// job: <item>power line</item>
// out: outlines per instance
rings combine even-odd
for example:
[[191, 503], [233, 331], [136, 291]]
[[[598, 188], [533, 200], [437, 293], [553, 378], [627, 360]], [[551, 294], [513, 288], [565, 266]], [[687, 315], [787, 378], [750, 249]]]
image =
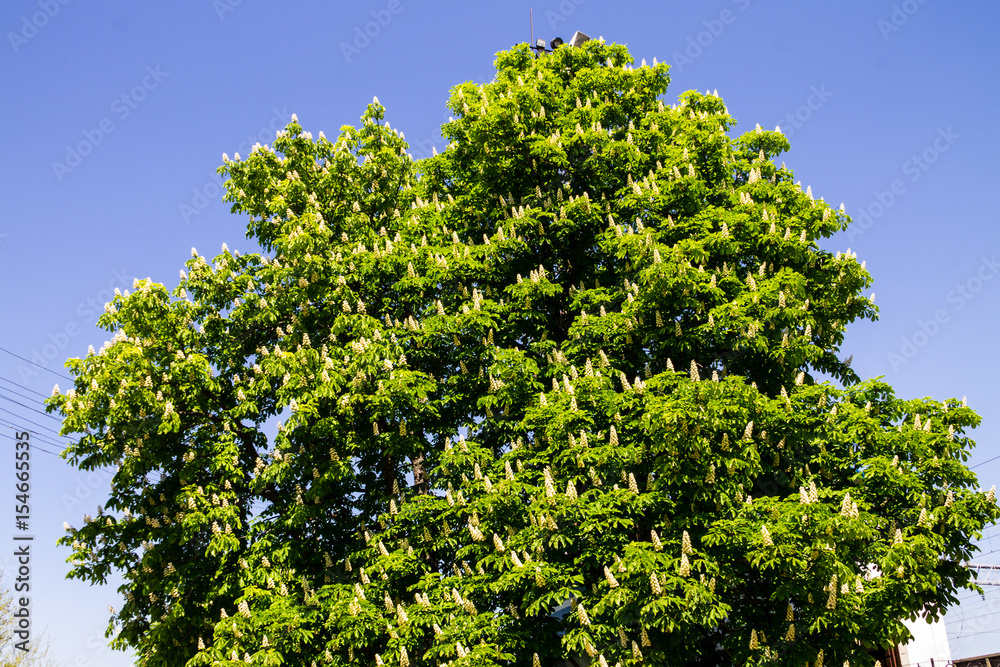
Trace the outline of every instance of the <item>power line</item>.
[[[56, 457], [59, 458], [58, 454], [41, 447], [33, 443], [32, 442], [31, 447], [38, 450]], [[18, 431], [18, 427], [14, 426], [10, 426], [13, 430]], [[21, 429], [22, 431], [25, 429]]]
[[[8, 383], [37, 395], [44, 400], [44, 399], [49, 398], [41, 392], [24, 386], [23, 384], [19, 384], [0, 375], [0, 379]], [[26, 398], [30, 401], [38, 400], [31, 397], [4, 387], [4, 391], [8, 391], [22, 398]]]
[[30, 433], [32, 437], [39, 440], [45, 444], [56, 449], [61, 452], [66, 450], [68, 446], [57, 442], [45, 435], [19, 425], [4, 419], [1, 422], [22, 431], [26, 431]]
[[41, 365], [2, 347], [0, 347], [0, 351], [4, 352], [41, 369], [70, 381], [74, 380], [70, 377]]
[[958, 639], [972, 637], [984, 634], [990, 634], [1000, 632], [1000, 629], [995, 629], [991, 630], [986, 630], [973, 633], [965, 634], [960, 634], [955, 638]]
[[[0, 393], [0, 400], [4, 400], [48, 418], [60, 424], [62, 420], [35, 407], [20, 402]], [[64, 437], [59, 435], [58, 431], [52, 428], [38, 423], [28, 419], [15, 412], [1, 408], [0, 411], [5, 412], [25, 421], [50, 431], [58, 437]], [[31, 401], [30, 397], [24, 397]], [[4, 389], [6, 392], [11, 390]]]
[[0, 399], [6, 400], [19, 406], [33, 411], [39, 414], [47, 417], [58, 422], [62, 421], [58, 418], [52, 415], [35, 407], [23, 404], [8, 397], [1, 393], [0, 394]]
[[991, 462], [995, 460], [1000, 459], [1000, 455], [991, 458], [986, 461], [977, 464], [969, 467], [971, 468], [969, 469], [973, 469]]
[[[63, 451], [68, 448], [68, 445], [61, 444], [55, 441], [49, 436], [25, 427], [23, 425], [16, 423], [4, 418], [0, 417], [0, 423], [9, 426], [17, 431], [29, 432], [34, 437], [39, 439], [44, 443]], [[70, 444], [76, 444], [75, 442]]]
[[[30, 420], [15, 412], [1, 408], [0, 411], [11, 415], [21, 421], [29, 423], [44, 429], [53, 435], [45, 434], [26, 428], [19, 424], [0, 417], [0, 422], [13, 428], [29, 432], [44, 443], [63, 451], [68, 446], [64, 443], [59, 442], [54, 438], [64, 438], [75, 445], [74, 440], [61, 435], [54, 429]], [[23, 408], [30, 410], [59, 423], [63, 420], [35, 407], [24, 404], [0, 393], [0, 399], [8, 401]], [[1, 381], [37, 395], [43, 399], [48, 398], [43, 394], [0, 375]], [[8, 392], [30, 401], [37, 400], [7, 387], [0, 387], [0, 391]]]
[[986, 608], [990, 605], [996, 603], [997, 598], [995, 597], [989, 597], [972, 601], [961, 602], [955, 606], [956, 609], [960, 608], [964, 614], [966, 613]]
[[0, 381], [6, 382], [13, 385], [35, 394], [42, 398], [47, 398], [46, 394], [43, 394], [24, 385], [20, 384], [2, 376], [0, 376]]
[[[963, 615], [952, 622], [953, 623], [959, 623], [962, 627], [968, 621], [973, 621], [981, 618], [994, 616], [998, 612], [994, 611], [989, 611], [971, 616], [967, 616]], [[962, 635], [962, 629], [960, 629], [957, 638], [973, 636], [977, 634], [981, 634], [984, 632], [995, 632], [999, 630], [993, 630], [967, 634]]]
[[975, 555], [976, 558], [980, 558], [995, 553], [997, 553], [1000, 549], [993, 549], [993, 550], [986, 552], [982, 552]]
[[0, 407], [0, 412], [4, 412], [9, 414], [21, 420], [31, 424], [38, 427], [49, 431], [57, 437], [62, 437], [56, 430], [26, 418], [19, 414], [9, 410]]

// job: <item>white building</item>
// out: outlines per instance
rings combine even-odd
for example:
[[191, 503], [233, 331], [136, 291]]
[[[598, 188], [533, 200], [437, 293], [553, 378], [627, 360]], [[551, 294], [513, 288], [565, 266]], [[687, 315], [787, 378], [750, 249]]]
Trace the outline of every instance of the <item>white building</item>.
[[940, 619], [930, 623], [919, 617], [916, 621], [903, 621], [907, 628], [913, 635], [913, 639], [908, 644], [898, 647], [899, 659], [899, 667], [944, 667], [951, 664], [951, 655], [944, 620]]

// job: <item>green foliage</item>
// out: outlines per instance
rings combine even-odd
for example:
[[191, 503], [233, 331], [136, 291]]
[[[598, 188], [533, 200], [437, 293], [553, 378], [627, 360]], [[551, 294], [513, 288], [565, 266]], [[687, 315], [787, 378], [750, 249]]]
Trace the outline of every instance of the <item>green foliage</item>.
[[[273, 142], [224, 164], [228, 197], [264, 253], [192, 257], [174, 292], [145, 280], [113, 301], [100, 323], [115, 336], [100, 352], [69, 362], [76, 387], [49, 400], [79, 441], [67, 455], [79, 467], [118, 466], [105, 508], [61, 540], [73, 547], [71, 576], [98, 583], [121, 570], [127, 604], [110, 619], [117, 647], [135, 647], [141, 665], [554, 665], [570, 656], [604, 665], [870, 663], [864, 650], [906, 639], [900, 619], [940, 615], [972, 581], [962, 562], [975, 550], [971, 542], [999, 511], [965, 465], [978, 417], [959, 401], [899, 400], [884, 381], [861, 381], [837, 354], [848, 322], [877, 315], [862, 291], [872, 279], [851, 253], [832, 255], [817, 245], [850, 221], [793, 183], [791, 171], [772, 162], [789, 144], [778, 131], [726, 135], [735, 122], [718, 96], [689, 92], [665, 106], [666, 65], [633, 67], [625, 47], [594, 42], [535, 58], [524, 45], [498, 55], [495, 82], [453, 88], [447, 151], [415, 164], [377, 101], [334, 141], [313, 137], [294, 120]], [[824, 373], [847, 388], [816, 381]]]

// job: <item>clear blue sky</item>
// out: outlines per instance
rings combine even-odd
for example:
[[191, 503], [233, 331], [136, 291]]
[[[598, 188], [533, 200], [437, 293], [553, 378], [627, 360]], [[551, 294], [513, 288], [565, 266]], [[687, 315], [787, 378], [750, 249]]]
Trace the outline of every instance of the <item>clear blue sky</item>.
[[[61, 373], [62, 361], [106, 340], [93, 322], [115, 287], [131, 288], [132, 277], [149, 277], [173, 287], [192, 246], [211, 255], [223, 244], [249, 251], [243, 221], [222, 204], [216, 168], [223, 153], [245, 152], [254, 141], [269, 142], [294, 111], [306, 130], [334, 135], [343, 124], [355, 123], [375, 94], [387, 108], [387, 120], [407, 135], [416, 158], [444, 145], [440, 136], [448, 87], [464, 81], [489, 81], [494, 53], [529, 39], [528, 9], [533, 7], [535, 36], [567, 38], [576, 30], [628, 45], [636, 58], [674, 64], [668, 102], [687, 89], [719, 90], [741, 131], [779, 124], [794, 145], [785, 162], [814, 193], [864, 222], [829, 242], [830, 250], [855, 250], [873, 273], [881, 321], [850, 328], [845, 348], [861, 377], [885, 376], [903, 396], [966, 397], [984, 419], [971, 462], [985, 488], [1000, 481], [1000, 394], [994, 389], [1000, 363], [995, 344], [1000, 316], [1000, 190], [997, 186], [1000, 39], [1000, 4], [983, 0], [864, 0], [818, 3], [733, 0], [641, 3], [591, 0], [476, 2], [385, 0], [346, 3], [192, 0], [170, 3], [64, 0], [7, 0], [0, 8], [1, 125], [8, 130], [0, 168], [1, 347]], [[104, 498], [105, 480], [73, 469], [53, 456], [36, 451], [32, 501], [34, 628], [46, 628], [59, 664], [118, 667], [132, 661], [102, 648], [108, 604], [118, 605], [116, 591], [64, 579], [68, 549], [54, 547], [64, 521], [77, 522]], [[43, 434], [35, 443], [53, 451], [55, 421], [34, 411], [60, 378], [0, 351], [0, 424], [12, 422]], [[986, 604], [973, 596], [947, 616], [954, 657], [1000, 650], [1000, 590], [993, 588]], [[0, 485], [13, 496], [13, 430], [4, 425]], [[0, 538], [13, 546], [13, 507], [9, 505]], [[1000, 549], [1000, 528], [988, 529], [983, 552]], [[984, 553], [982, 562], [1000, 562], [1000, 553]]]

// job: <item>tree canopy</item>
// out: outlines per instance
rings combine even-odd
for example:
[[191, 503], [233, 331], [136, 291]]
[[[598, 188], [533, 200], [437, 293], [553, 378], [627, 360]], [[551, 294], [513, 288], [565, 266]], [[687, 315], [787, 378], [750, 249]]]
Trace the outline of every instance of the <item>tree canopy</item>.
[[675, 105], [662, 101], [669, 79], [666, 64], [634, 66], [626, 47], [594, 41], [535, 57], [525, 44], [498, 54], [494, 82], [453, 87], [443, 153], [415, 162], [377, 99], [333, 140], [306, 132], [295, 117], [270, 145], [224, 161], [227, 195], [261, 252], [192, 256], [175, 290], [145, 279], [114, 299], [99, 323], [114, 336], [101, 350], [67, 362], [75, 387], [49, 399], [78, 441], [65, 455], [80, 468], [116, 467], [107, 502], [61, 540], [73, 548], [71, 576], [98, 583], [122, 571], [125, 605], [109, 619], [116, 647], [136, 649], [142, 667], [185, 665], [640, 665], [872, 664], [865, 650], [905, 640], [904, 618], [938, 617], [973, 580], [965, 565], [979, 531], [999, 516], [993, 492], [982, 493], [966, 462], [979, 418], [963, 401], [903, 400], [881, 379], [862, 381], [839, 356], [845, 328], [852, 320], [876, 318], [867, 271], [853, 253], [824, 251], [819, 242], [847, 226], [850, 218], [804, 190], [775, 158], [790, 147], [780, 130], [728, 135], [735, 123], [719, 95], [686, 91]]

